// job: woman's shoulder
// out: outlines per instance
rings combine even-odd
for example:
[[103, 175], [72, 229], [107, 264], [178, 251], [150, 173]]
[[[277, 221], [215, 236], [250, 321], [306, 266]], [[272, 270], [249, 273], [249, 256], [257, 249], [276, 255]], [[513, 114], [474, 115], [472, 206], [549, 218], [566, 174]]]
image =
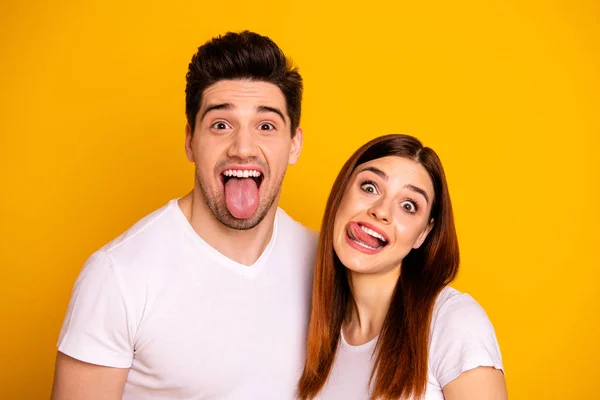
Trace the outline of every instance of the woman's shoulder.
[[466, 370], [481, 366], [492, 366], [502, 370], [502, 360], [494, 328], [486, 312], [474, 298], [451, 287], [446, 287], [440, 293], [435, 304], [431, 323], [429, 357], [430, 366], [436, 378], [442, 387], [450, 381]]
[[497, 349], [498, 347], [495, 331], [491, 321], [484, 309], [474, 298], [451, 287], [446, 287], [440, 293], [435, 304], [431, 322], [430, 341], [430, 350], [453, 348], [476, 348], [476, 347]]
[[468, 327], [474, 324], [489, 323], [489, 319], [484, 309], [471, 295], [461, 292], [450, 286], [445, 286], [436, 299], [432, 316], [432, 324], [435, 326], [441, 324], [457, 324], [462, 327]]

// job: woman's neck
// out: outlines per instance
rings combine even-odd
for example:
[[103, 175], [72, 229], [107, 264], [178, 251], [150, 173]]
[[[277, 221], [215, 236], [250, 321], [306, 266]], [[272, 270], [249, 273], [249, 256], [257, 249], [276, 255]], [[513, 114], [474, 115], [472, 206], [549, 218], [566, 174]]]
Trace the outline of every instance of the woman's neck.
[[379, 335], [383, 326], [400, 273], [400, 267], [396, 267], [388, 272], [381, 274], [365, 274], [348, 271], [347, 274], [352, 297], [348, 305], [348, 313], [343, 325], [343, 331], [345, 340], [351, 345], [358, 345], [363, 344], [373, 339]]

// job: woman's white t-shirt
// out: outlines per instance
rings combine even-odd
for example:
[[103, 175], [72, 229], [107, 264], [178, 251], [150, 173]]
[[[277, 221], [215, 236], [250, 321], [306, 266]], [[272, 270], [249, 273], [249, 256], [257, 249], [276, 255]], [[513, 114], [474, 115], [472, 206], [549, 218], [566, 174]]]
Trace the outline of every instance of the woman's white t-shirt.
[[[442, 388], [465, 371], [481, 366], [488, 366], [503, 370], [502, 360], [494, 329], [484, 310], [473, 298], [450, 287], [446, 287], [442, 290], [435, 303], [432, 318], [428, 362], [429, 366], [426, 390], [423, 400], [444, 400]], [[342, 334], [330, 375], [324, 387], [316, 398], [320, 400], [362, 400], [370, 398], [369, 382], [375, 358], [373, 354], [377, 342], [376, 338], [362, 345], [354, 346], [348, 344]]]

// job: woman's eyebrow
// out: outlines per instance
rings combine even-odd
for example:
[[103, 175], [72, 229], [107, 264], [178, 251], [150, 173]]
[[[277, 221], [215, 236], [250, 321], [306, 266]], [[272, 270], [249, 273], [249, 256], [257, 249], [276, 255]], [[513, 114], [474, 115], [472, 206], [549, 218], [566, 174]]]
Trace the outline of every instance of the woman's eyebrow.
[[[429, 203], [429, 198], [426, 191], [423, 189], [417, 186], [410, 184], [408, 184], [403, 187], [405, 188], [421, 195], [425, 198], [426, 202]], [[374, 173], [379, 176], [386, 181], [388, 180], [388, 177], [386, 173], [379, 169], [375, 167], [369, 166], [371, 167], [366, 167], [360, 170], [359, 173], [361, 173], [367, 171]]]
[[424, 197], [427, 203], [429, 203], [429, 199], [425, 190], [417, 186], [410, 184], [408, 184], [403, 187], [405, 188], [420, 194]]
[[373, 166], [369, 167], [366, 167], [360, 170], [359, 173], [367, 171], [374, 173], [379, 176], [383, 179], [387, 181], [388, 179], [388, 177], [386, 173], [381, 170], [375, 167], [371, 167]]

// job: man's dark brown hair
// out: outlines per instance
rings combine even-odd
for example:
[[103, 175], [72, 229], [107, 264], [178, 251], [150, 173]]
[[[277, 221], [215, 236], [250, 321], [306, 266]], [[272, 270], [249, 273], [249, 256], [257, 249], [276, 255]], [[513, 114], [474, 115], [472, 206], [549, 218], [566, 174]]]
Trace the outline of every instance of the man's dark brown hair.
[[282, 91], [286, 101], [287, 113], [291, 122], [291, 134], [293, 138], [300, 121], [303, 84], [302, 79], [297, 69], [278, 46], [270, 38], [248, 31], [237, 33], [229, 32], [222, 36], [216, 37], [199, 47], [198, 52], [192, 57], [186, 77], [186, 109], [187, 121], [193, 134], [196, 119], [205, 89], [221, 80], [247, 79], [275, 84]]

